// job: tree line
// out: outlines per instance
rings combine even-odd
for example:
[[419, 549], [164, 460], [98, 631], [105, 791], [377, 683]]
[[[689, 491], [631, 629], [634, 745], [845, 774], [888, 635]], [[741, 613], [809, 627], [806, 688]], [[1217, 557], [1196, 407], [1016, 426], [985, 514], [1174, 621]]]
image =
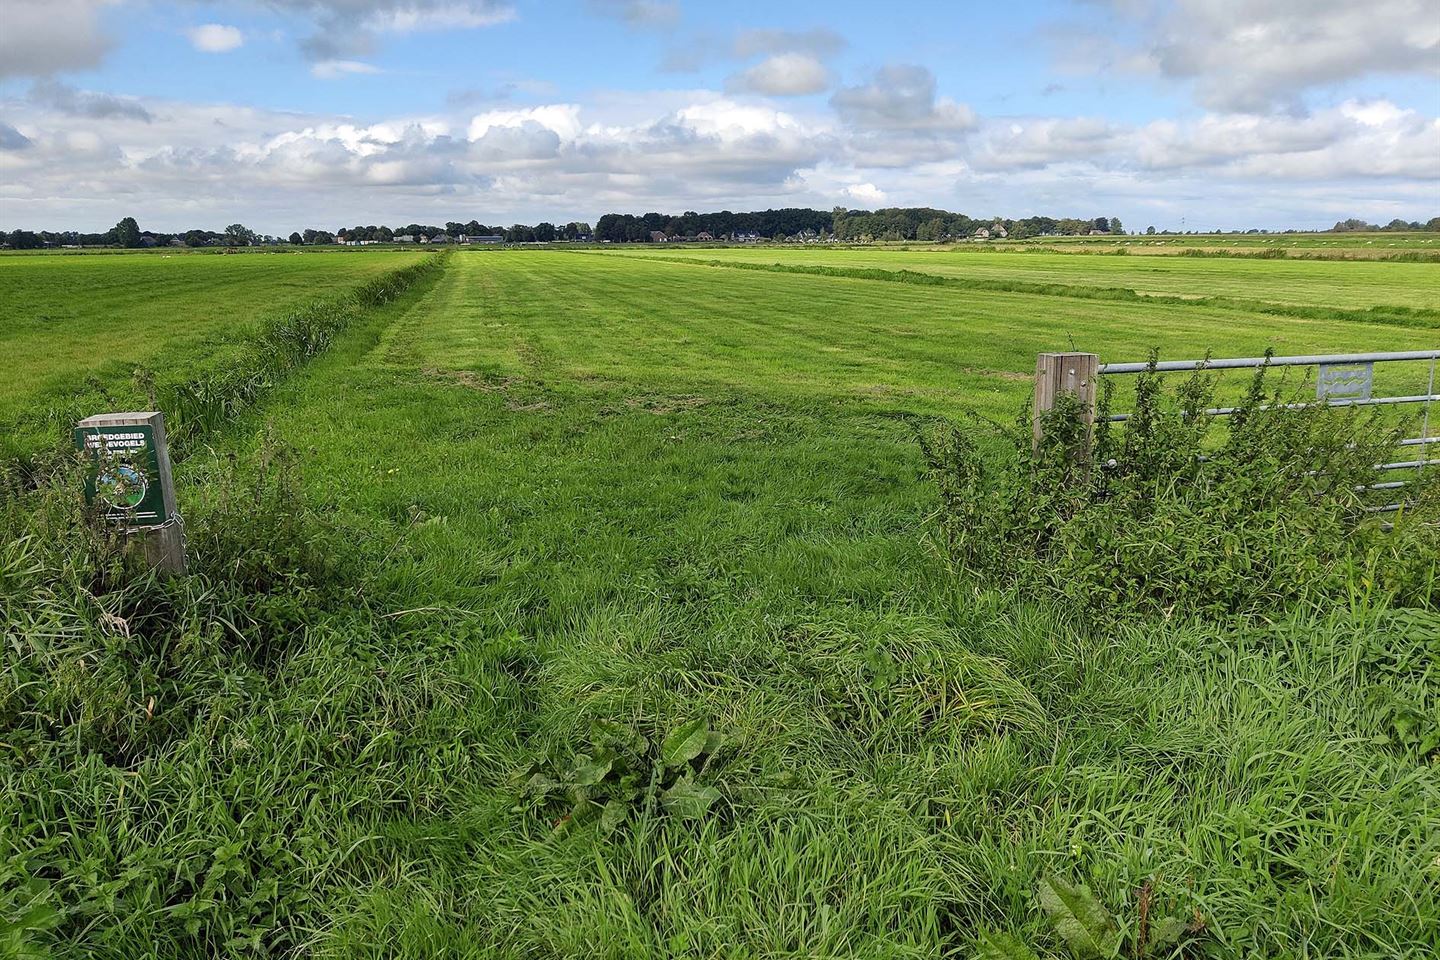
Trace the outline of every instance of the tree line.
[[[195, 229], [174, 233], [142, 231], [134, 217], [125, 217], [106, 232], [0, 230], [0, 238], [13, 249], [36, 249], [49, 246], [115, 246], [126, 248], [177, 246], [327, 245], [333, 243], [456, 240], [462, 237], [501, 237], [508, 243], [568, 241], [626, 243], [666, 240], [833, 239], [850, 242], [891, 241], [946, 241], [980, 237], [986, 239], [1125, 234], [1119, 217], [1074, 218], [1030, 217], [1016, 219], [997, 217], [978, 218], [929, 207], [856, 210], [836, 207], [827, 212], [808, 208], [785, 208], [751, 212], [682, 213], [604, 214], [593, 228], [586, 222], [488, 225], [476, 221], [447, 221], [443, 226], [412, 223], [401, 226], [358, 225], [330, 230], [307, 228], [285, 238], [259, 234], [236, 222], [219, 231]], [[1329, 232], [1440, 231], [1440, 215], [1425, 222], [1394, 219], [1383, 227], [1355, 217], [1336, 223]], [[1156, 228], [1150, 225], [1143, 233], [1155, 236]]]
[[1375, 232], [1424, 231], [1440, 232], [1440, 215], [1422, 224], [1418, 221], [1408, 221], [1398, 218], [1393, 219], [1383, 227], [1357, 218], [1351, 218], [1336, 223], [1329, 232]]

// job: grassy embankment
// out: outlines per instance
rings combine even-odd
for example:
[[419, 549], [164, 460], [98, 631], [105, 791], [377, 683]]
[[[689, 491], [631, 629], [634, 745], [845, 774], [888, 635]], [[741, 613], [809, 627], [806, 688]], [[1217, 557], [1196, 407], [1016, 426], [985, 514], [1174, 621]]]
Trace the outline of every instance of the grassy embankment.
[[[1440, 780], [1429, 757], [1392, 730], [1395, 697], [1435, 705], [1434, 614], [1390, 612], [1377, 597], [1318, 597], [1272, 622], [1081, 621], [1044, 601], [956, 575], [937, 550], [927, 518], [937, 504], [914, 441], [914, 418], [970, 409], [1005, 417], [1023, 403], [1035, 352], [1077, 343], [1107, 355], [1343, 350], [1430, 345], [1434, 331], [1187, 304], [1160, 305], [558, 254], [496, 252], [454, 256], [440, 279], [366, 315], [332, 350], [179, 469], [198, 574], [183, 585], [97, 583], [34, 541], [9, 544], [1, 580], [7, 639], [0, 831], [7, 867], [12, 906], [52, 906], [35, 937], [73, 955], [159, 955], [479, 956], [971, 956], [981, 931], [1011, 931], [1043, 953], [1066, 954], [1034, 898], [1043, 875], [1088, 883], [1134, 939], [1145, 888], [1157, 911], [1203, 919], [1199, 956], [1431, 956], [1440, 914]], [[723, 739], [701, 770], [697, 819], [671, 799], [621, 801], [622, 823], [568, 824], [564, 808], [523, 797], [532, 770], [558, 779], [622, 725], [654, 741], [695, 720]], [[581, 775], [619, 796], [613, 775], [581, 760]]]

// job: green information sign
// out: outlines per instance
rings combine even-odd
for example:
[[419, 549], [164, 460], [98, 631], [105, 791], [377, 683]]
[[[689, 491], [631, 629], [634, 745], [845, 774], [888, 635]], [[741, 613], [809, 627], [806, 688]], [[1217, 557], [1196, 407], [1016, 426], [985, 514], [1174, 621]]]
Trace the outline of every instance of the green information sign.
[[76, 447], [92, 456], [93, 465], [86, 478], [85, 492], [88, 503], [99, 506], [106, 520], [138, 527], [161, 525], [169, 519], [160, 477], [160, 467], [153, 426], [146, 424], [97, 425], [80, 425], [75, 431]]

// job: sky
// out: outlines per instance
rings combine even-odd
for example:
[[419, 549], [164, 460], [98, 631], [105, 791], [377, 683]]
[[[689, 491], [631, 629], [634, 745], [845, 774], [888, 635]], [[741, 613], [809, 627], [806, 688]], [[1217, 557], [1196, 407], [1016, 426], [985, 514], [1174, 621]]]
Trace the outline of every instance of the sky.
[[976, 216], [1114, 216], [1136, 229], [1324, 228], [1343, 218], [1426, 220], [1440, 214], [1440, 0], [1013, 0], [1009, 2], [784, 0], [0, 0], [0, 228], [104, 230], [127, 214], [151, 230], [216, 229], [237, 221], [265, 234], [358, 224], [594, 222], [601, 214], [818, 207], [932, 206]]

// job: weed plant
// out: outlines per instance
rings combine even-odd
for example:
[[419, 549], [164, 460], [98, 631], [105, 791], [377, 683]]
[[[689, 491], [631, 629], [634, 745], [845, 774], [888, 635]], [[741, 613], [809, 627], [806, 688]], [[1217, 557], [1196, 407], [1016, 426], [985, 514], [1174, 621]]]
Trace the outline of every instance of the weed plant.
[[1109, 422], [1114, 380], [1107, 380], [1095, 426], [1073, 397], [1064, 397], [1043, 419], [1043, 440], [1032, 442], [1029, 417], [1013, 428], [989, 431], [996, 444], [956, 427], [921, 435], [924, 456], [943, 497], [939, 517], [947, 549], [959, 565], [979, 575], [1042, 590], [1098, 618], [1119, 610], [1168, 616], [1177, 611], [1198, 615], [1277, 614], [1302, 602], [1322, 604], [1341, 596], [1426, 608], [1440, 603], [1440, 531], [1436, 474], [1413, 476], [1403, 494], [1407, 504], [1390, 525], [1377, 518], [1374, 484], [1387, 478], [1375, 466], [1393, 458], [1405, 429], [1374, 411], [1301, 402], [1285, 384], [1268, 387], [1269, 368], [1261, 366], [1230, 417], [1215, 414], [1217, 378], [1203, 368], [1172, 387], [1156, 373], [1153, 353], [1150, 369], [1136, 378], [1134, 409], [1121, 428]]

